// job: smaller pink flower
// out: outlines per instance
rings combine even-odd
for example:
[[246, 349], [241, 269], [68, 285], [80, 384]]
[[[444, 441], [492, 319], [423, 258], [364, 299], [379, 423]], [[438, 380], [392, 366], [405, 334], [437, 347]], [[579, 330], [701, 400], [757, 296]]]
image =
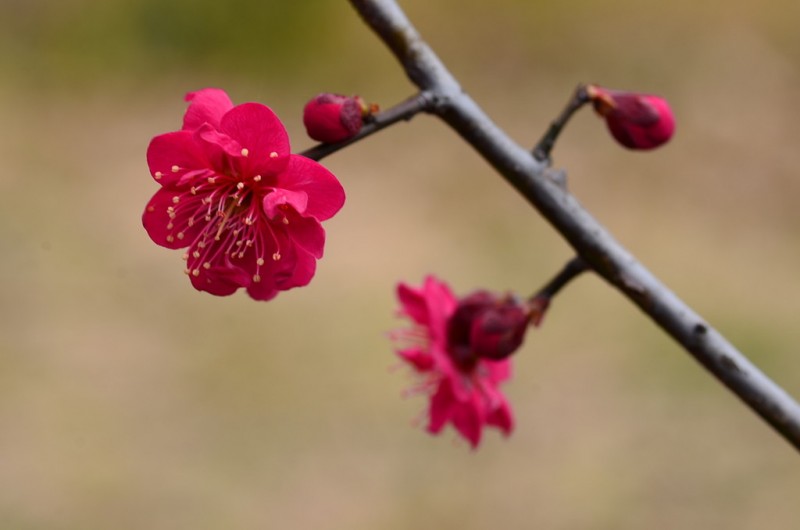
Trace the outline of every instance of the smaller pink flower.
[[674, 116], [666, 100], [658, 96], [613, 90], [590, 84], [587, 88], [587, 93], [597, 113], [604, 118], [612, 135], [619, 143], [628, 148], [638, 150], [647, 150], [656, 148], [664, 144], [672, 137], [675, 127]]
[[356, 96], [350, 97], [342, 95], [329, 93], [322, 93], [310, 100], [304, 108], [303, 121], [308, 134], [312, 139], [326, 143], [333, 143], [343, 141], [353, 137], [361, 130], [364, 117], [370, 114], [370, 109], [360, 97]]
[[398, 285], [397, 292], [401, 307], [400, 313], [414, 323], [411, 329], [400, 330], [393, 336], [405, 345], [396, 352], [420, 377], [420, 382], [413, 390], [430, 396], [428, 431], [437, 435], [449, 422], [475, 448], [479, 445], [484, 425], [495, 427], [507, 436], [513, 430], [513, 418], [511, 408], [498, 386], [511, 376], [511, 362], [508, 356], [520, 345], [530, 314], [519, 304], [509, 297], [500, 297], [481, 291], [458, 301], [446, 284], [429, 275], [419, 289], [403, 283]]

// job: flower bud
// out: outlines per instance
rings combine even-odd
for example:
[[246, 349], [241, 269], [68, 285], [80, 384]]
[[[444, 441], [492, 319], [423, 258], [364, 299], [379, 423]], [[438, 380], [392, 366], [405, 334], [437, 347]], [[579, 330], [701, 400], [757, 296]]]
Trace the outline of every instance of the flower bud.
[[666, 143], [672, 136], [675, 126], [674, 116], [666, 100], [658, 96], [613, 90], [589, 84], [586, 90], [596, 112], [605, 119], [610, 132], [619, 143], [628, 148], [638, 150], [654, 149]]
[[351, 97], [329, 93], [322, 93], [310, 100], [304, 107], [303, 122], [310, 138], [325, 143], [333, 143], [343, 141], [353, 137], [361, 130], [364, 117], [370, 114], [371, 110], [360, 97], [356, 96]]
[[452, 358], [462, 366], [476, 362], [480, 358], [497, 360], [506, 358], [519, 348], [523, 341], [531, 316], [530, 307], [510, 296], [500, 297], [485, 291], [478, 291], [460, 301], [448, 324], [448, 350]]

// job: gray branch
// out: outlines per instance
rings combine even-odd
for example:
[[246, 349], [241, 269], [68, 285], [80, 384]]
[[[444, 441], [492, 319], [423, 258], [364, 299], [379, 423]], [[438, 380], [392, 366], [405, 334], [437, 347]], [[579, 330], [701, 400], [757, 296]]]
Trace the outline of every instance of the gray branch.
[[534, 206], [569, 243], [590, 268], [625, 295], [707, 369], [796, 448], [800, 451], [800, 405], [779, 386], [766, 376], [729, 342], [657, 279], [607, 232], [564, 187], [564, 174], [549, 168], [546, 161], [539, 161], [528, 151], [509, 138], [462, 89], [459, 84], [432, 50], [423, 40], [394, 0], [350, 0], [363, 19], [392, 51], [413, 83], [432, 98], [431, 111], [445, 121]]

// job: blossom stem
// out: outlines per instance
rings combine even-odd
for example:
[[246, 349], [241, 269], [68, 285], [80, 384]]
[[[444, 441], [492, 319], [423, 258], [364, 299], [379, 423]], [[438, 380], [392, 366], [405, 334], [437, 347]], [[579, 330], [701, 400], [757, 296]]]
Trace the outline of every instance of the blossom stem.
[[571, 281], [581, 274], [589, 269], [588, 265], [580, 256], [576, 256], [569, 261], [562, 269], [559, 273], [554, 276], [549, 282], [537, 291], [534, 295], [530, 297], [530, 301], [537, 299], [543, 299], [550, 300], [564, 287]]
[[570, 100], [559, 116], [551, 123], [548, 129], [536, 145], [532, 151], [535, 158], [542, 162], [549, 160], [551, 151], [559, 135], [574, 113], [590, 100], [586, 85], [581, 83], [576, 88]]
[[422, 91], [390, 108], [374, 115], [364, 125], [358, 134], [346, 140], [335, 143], [321, 143], [300, 153], [301, 155], [311, 159], [317, 161], [341, 149], [400, 121], [408, 121], [420, 112], [430, 112], [436, 103], [432, 93], [428, 91]]

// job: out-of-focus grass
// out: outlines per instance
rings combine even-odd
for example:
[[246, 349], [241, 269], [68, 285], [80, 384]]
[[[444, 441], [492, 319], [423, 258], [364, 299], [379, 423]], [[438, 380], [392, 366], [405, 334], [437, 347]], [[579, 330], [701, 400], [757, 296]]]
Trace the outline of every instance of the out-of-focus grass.
[[[399, 399], [409, 379], [396, 365], [384, 332], [395, 326], [393, 283], [437, 272], [463, 293], [477, 287], [531, 291], [571, 257], [568, 249], [540, 218], [469, 149], [437, 122], [422, 115], [325, 160], [346, 186], [349, 201], [339, 216], [327, 223], [328, 245], [314, 283], [263, 305], [241, 295], [220, 299], [194, 292], [182, 274], [179, 254], [153, 246], [140, 226], [141, 209], [155, 188], [143, 158], [150, 136], [179, 126], [182, 92], [210, 85], [226, 87], [236, 100], [264, 100], [285, 119], [297, 149], [305, 148], [298, 112], [307, 97], [320, 90], [356, 91], [387, 105], [412, 92], [389, 57], [344, 3], [318, 3], [307, 17], [299, 6], [280, 28], [286, 39], [253, 33], [257, 18], [293, 9], [284, 4], [240, 5], [243, 36], [225, 24], [213, 47], [150, 38], [174, 24], [203, 36], [228, 14], [169, 2], [144, 6], [173, 14], [138, 26], [123, 14], [143, 9], [131, 3], [4, 2], [5, 39], [31, 39], [8, 44], [0, 56], [9, 69], [0, 90], [3, 127], [0, 131], [0, 414], [0, 529], [422, 528], [795, 528], [800, 478], [796, 454], [630, 305], [594, 277], [581, 278], [556, 301], [542, 329], [533, 332], [516, 360], [516, 377], [507, 387], [519, 424], [508, 441], [491, 432], [474, 455], [451, 434], [432, 439], [411, 424], [425, 406], [421, 399]], [[772, 0], [757, 10], [745, 3], [566, 2], [409, 2], [408, 11], [475, 97], [512, 136], [531, 145], [581, 79], [662, 93], [673, 103], [678, 119], [678, 135], [668, 147], [646, 155], [619, 150], [588, 111], [578, 116], [556, 148], [556, 164], [569, 169], [571, 190], [628, 248], [789, 391], [800, 396], [796, 285], [800, 193], [796, 89], [800, 56], [790, 19], [796, 4]], [[102, 35], [65, 25], [75, 19]]]

